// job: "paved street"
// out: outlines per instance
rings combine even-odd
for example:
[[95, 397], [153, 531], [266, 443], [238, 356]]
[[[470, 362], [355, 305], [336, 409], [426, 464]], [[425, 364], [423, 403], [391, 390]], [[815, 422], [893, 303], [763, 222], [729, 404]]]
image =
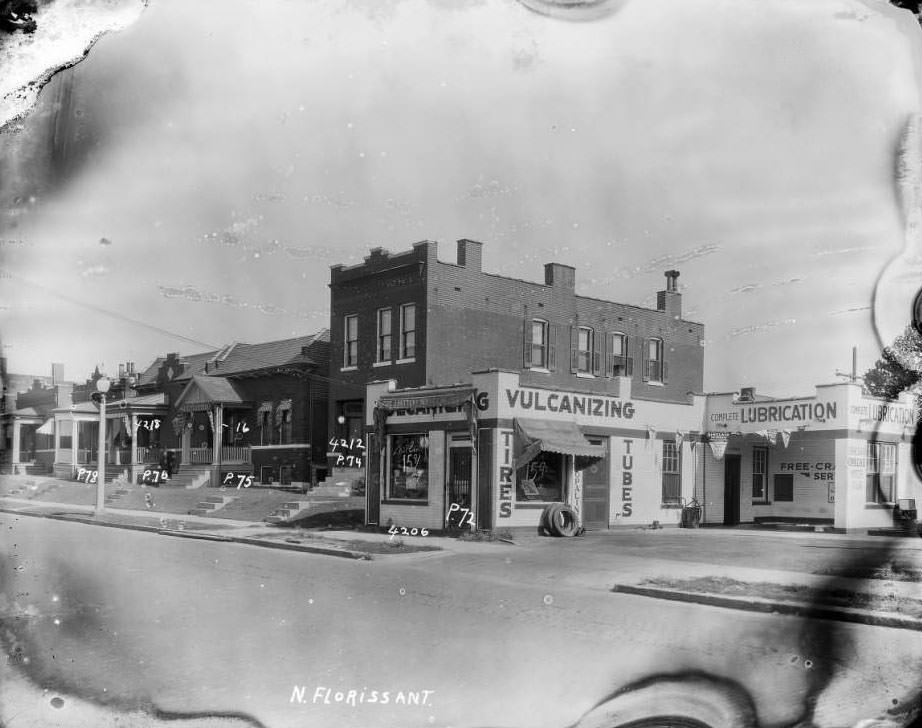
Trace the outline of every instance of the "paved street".
[[[31, 699], [9, 692], [23, 681], [5, 681], [3, 725], [46, 725], [37, 712], [48, 711], [65, 725], [76, 725], [77, 697], [106, 703], [112, 711], [144, 709], [181, 713], [240, 713], [269, 726], [567, 726], [619, 686], [652, 674], [701, 670], [741, 681], [753, 694], [763, 726], [797, 719], [810, 690], [824, 688], [818, 707], [818, 725], [853, 725], [915, 695], [922, 672], [922, 633], [720, 609], [610, 593], [610, 585], [621, 572], [642, 570], [662, 557], [731, 549], [752, 566], [751, 552], [772, 547], [786, 559], [838, 544], [837, 554], [864, 542], [796, 537], [678, 532], [609, 534], [569, 541], [546, 539], [519, 546], [473, 544], [467, 549], [357, 561], [1, 514], [7, 552], [2, 557], [4, 646], [10, 658], [4, 668], [30, 680]], [[409, 693], [426, 704], [397, 704], [397, 695]], [[60, 707], [46, 707], [56, 696], [64, 700]]]

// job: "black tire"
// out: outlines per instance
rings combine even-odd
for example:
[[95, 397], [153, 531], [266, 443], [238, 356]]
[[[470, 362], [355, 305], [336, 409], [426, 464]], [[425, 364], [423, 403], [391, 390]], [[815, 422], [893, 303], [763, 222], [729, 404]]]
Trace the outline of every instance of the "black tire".
[[547, 507], [544, 512], [542, 517], [546, 528], [550, 531], [552, 535], [559, 537], [570, 537], [574, 536], [579, 528], [575, 511], [571, 507], [559, 503], [555, 503]]

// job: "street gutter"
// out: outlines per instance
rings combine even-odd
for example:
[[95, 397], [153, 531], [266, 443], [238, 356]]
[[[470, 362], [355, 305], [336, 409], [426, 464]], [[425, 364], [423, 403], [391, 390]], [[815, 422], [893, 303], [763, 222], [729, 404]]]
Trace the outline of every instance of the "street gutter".
[[373, 560], [373, 554], [359, 551], [313, 545], [308, 545], [277, 542], [245, 537], [223, 536], [218, 534], [164, 529], [159, 526], [149, 526], [141, 524], [131, 524], [97, 521], [80, 514], [42, 513], [23, 511], [0, 507], [0, 512], [15, 515], [42, 518], [61, 521], [129, 530], [143, 531], [182, 538], [239, 543], [261, 547], [296, 551], [354, 559]]
[[922, 631], [922, 620], [904, 616], [845, 607], [822, 606], [805, 603], [771, 600], [758, 597], [734, 597], [722, 595], [666, 589], [654, 587], [614, 584], [612, 592], [740, 610], [765, 613], [775, 613], [815, 619], [822, 619], [909, 630]]

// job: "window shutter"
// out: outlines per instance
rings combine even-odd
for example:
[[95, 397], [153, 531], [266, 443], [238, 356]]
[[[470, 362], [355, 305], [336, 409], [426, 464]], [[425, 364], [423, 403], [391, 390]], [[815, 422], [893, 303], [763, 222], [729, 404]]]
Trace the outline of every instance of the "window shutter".
[[609, 333], [610, 334], [606, 334], [605, 372], [605, 376], [610, 377], [614, 376], [614, 358], [613, 353], [614, 335]]
[[549, 323], [547, 328], [548, 334], [548, 352], [547, 357], [548, 365], [548, 369], [552, 371], [556, 371], [556, 356], [557, 334], [557, 325]]
[[532, 365], [532, 340], [531, 321], [528, 316], [528, 310], [526, 306], [523, 327], [523, 331], [524, 367], [529, 369]]
[[625, 369], [625, 376], [633, 376], [633, 366], [634, 362], [633, 357], [633, 353], [631, 345], [631, 337], [626, 335], [623, 337], [624, 345]]
[[578, 369], [578, 327], [575, 325], [570, 325], [570, 363], [571, 373], [577, 373]]
[[594, 330], [591, 335], [592, 341], [592, 373], [596, 376], [600, 375], [600, 357], [598, 336]]
[[642, 381], [649, 381], [649, 347], [646, 339], [640, 339], [642, 358]]
[[668, 383], [668, 366], [665, 360], [663, 360], [661, 366], [662, 364], [662, 380], [663, 384]]

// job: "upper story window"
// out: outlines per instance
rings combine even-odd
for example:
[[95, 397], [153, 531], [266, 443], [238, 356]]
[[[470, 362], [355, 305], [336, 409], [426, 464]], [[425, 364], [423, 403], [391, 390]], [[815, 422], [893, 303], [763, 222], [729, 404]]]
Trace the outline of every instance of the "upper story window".
[[663, 358], [664, 347], [663, 340], [658, 338], [651, 338], [646, 341], [644, 353], [644, 381], [664, 383], [666, 380], [666, 367]]
[[548, 322], [536, 319], [531, 322], [531, 366], [538, 368], [548, 368]]
[[753, 447], [752, 476], [752, 498], [753, 502], [764, 503], [768, 501], [767, 482], [767, 471], [768, 449], [763, 447]]
[[871, 503], [893, 503], [895, 496], [896, 458], [896, 445], [891, 443], [867, 442], [866, 494], [866, 502]]
[[391, 360], [392, 326], [392, 312], [390, 308], [383, 308], [378, 310], [377, 315], [377, 335], [376, 362], [386, 362]]
[[576, 371], [579, 373], [591, 374], [593, 367], [594, 331], [588, 327], [578, 327], [575, 355], [576, 363]]
[[353, 367], [358, 365], [358, 315], [347, 315], [344, 319], [344, 358], [343, 365], [346, 367]]
[[415, 357], [416, 333], [416, 308], [415, 304], [403, 304], [400, 309], [400, 359], [410, 359]]
[[628, 336], [624, 333], [616, 332], [608, 335], [607, 368], [607, 376], [631, 376], [633, 373], [633, 359], [630, 352], [630, 345]]

